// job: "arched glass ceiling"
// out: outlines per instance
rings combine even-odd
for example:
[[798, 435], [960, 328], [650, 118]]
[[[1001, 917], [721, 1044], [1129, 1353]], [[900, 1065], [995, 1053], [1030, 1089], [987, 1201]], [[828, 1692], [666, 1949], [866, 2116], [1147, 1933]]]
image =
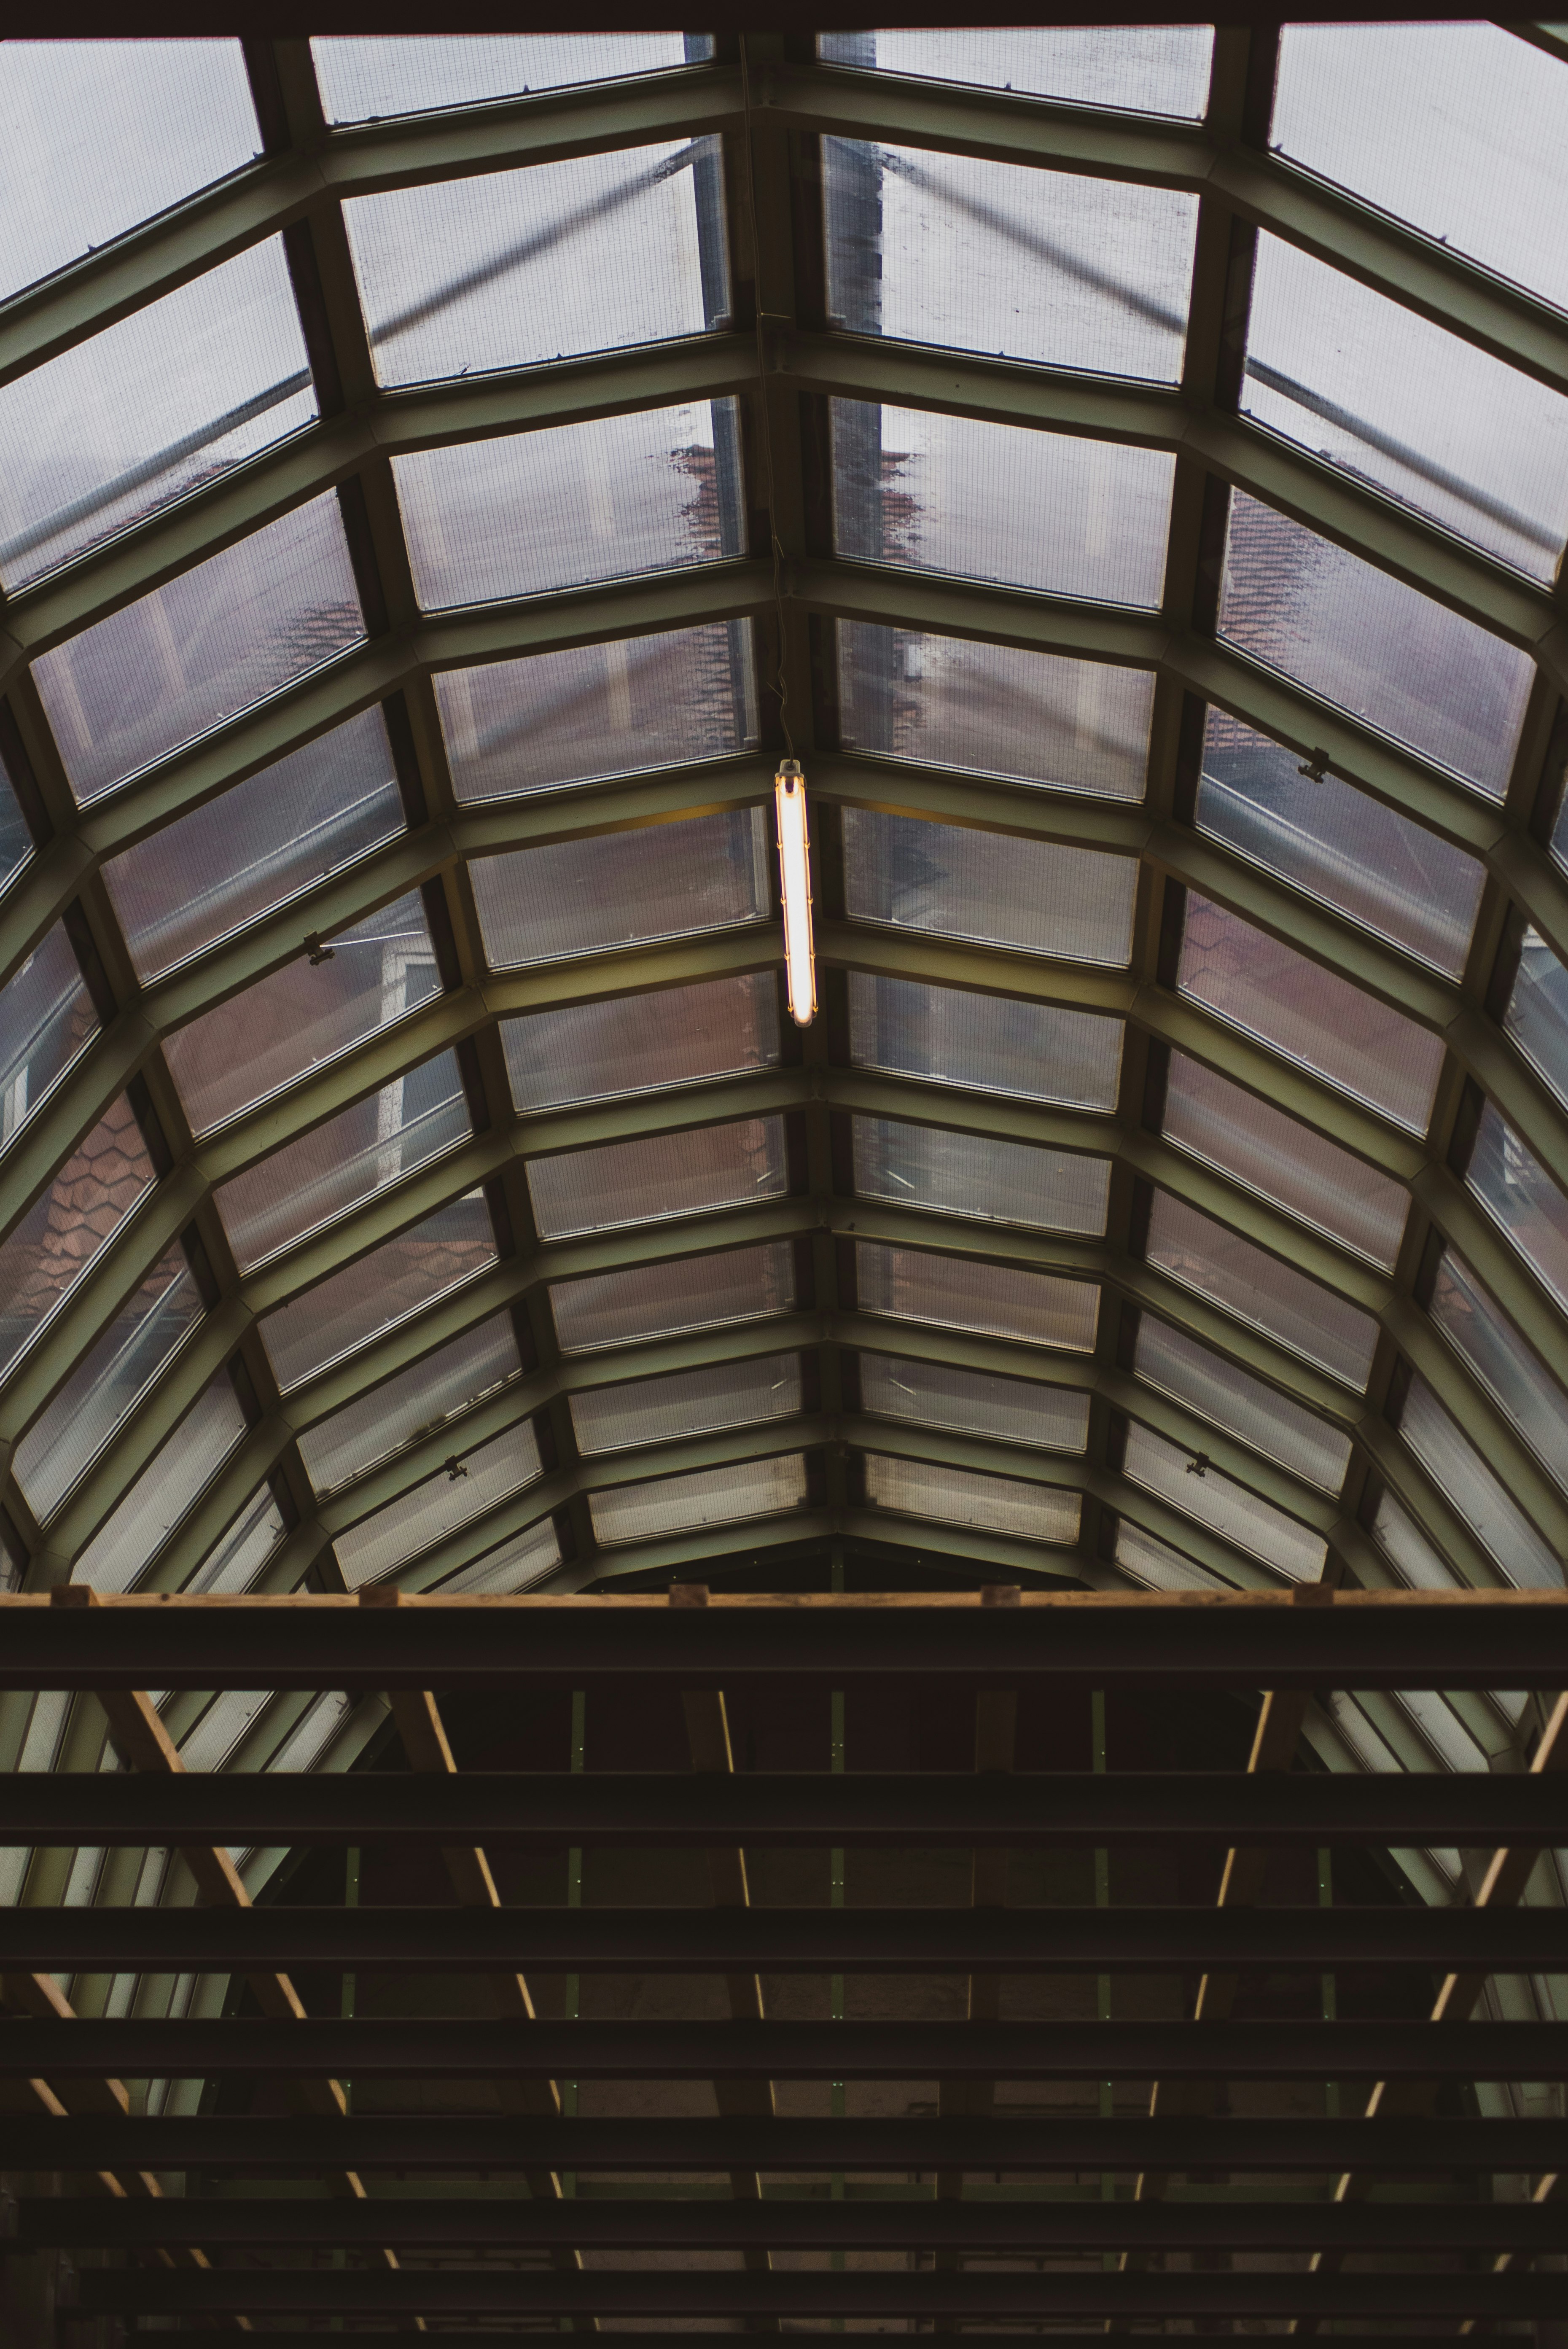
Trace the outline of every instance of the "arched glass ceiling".
[[[850, 1537], [1107, 1586], [1554, 1585], [1568, 1534], [1568, 875], [1561, 559], [1568, 517], [1565, 55], [1490, 26], [1286, 26], [1275, 58], [1210, 27], [876, 34], [714, 44], [700, 36], [6, 45], [13, 290], [0, 318], [0, 578], [5, 590], [0, 1054], [5, 1214], [1, 1433], [11, 1588], [570, 1589], [735, 1548]], [[812, 799], [822, 1013], [803, 1038], [786, 1021], [769, 801], [782, 685]], [[224, 1698], [197, 1724], [170, 1708], [200, 1765], [353, 1752], [337, 1713]], [[1500, 1750], [1515, 1718], [1506, 1701], [1341, 1724], [1345, 1761]], [[67, 1716], [46, 1698], [7, 1747], [46, 1767]]]

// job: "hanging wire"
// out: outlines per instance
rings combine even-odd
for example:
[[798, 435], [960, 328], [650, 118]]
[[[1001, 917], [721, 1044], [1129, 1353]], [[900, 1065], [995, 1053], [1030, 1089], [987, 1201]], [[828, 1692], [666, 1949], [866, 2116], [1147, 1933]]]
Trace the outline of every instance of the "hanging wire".
[[783, 552], [777, 530], [774, 458], [766, 373], [763, 316], [760, 301], [760, 260], [756, 201], [752, 114], [746, 35], [738, 36], [742, 94], [745, 160], [745, 188], [754, 272], [753, 303], [759, 410], [778, 635], [778, 658], [774, 682], [779, 703], [779, 721], [789, 758], [797, 756], [787, 713], [789, 694], [785, 668], [785, 605], [782, 572]]

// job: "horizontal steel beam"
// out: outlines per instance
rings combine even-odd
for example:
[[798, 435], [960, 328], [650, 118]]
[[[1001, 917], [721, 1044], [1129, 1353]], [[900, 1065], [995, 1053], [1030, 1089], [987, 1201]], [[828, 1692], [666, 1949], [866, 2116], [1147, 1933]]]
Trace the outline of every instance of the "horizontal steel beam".
[[0, 1816], [0, 1845], [400, 1842], [574, 1846], [634, 1842], [691, 1846], [1078, 1843], [1175, 1837], [1218, 1844], [1448, 1842], [1469, 1846], [1568, 1844], [1568, 1776], [1480, 1773], [1385, 1775], [1129, 1773], [1103, 1775], [845, 1774], [762, 1775], [471, 1773], [440, 1778], [397, 1774], [208, 1775], [24, 1774], [10, 1784]]
[[[989, 2333], [968, 2328], [963, 2333], [929, 2333], [922, 2334], [922, 2349], [1021, 2349], [1017, 2331]], [[470, 2331], [443, 2325], [440, 2335], [441, 2349], [497, 2349], [494, 2330]], [[179, 2349], [234, 2349], [234, 2332], [182, 2328], [178, 2336]], [[298, 2331], [271, 2331], [252, 2327], [244, 2349], [300, 2349]], [[1052, 2331], [1049, 2349], [1106, 2349], [1104, 2329], [1093, 2333]], [[1334, 2335], [1334, 2349], [1390, 2349], [1388, 2333], [1340, 2332]], [[1401, 2333], [1398, 2349], [1454, 2349], [1454, 2333]], [[598, 2342], [611, 2344], [611, 2349], [646, 2349], [647, 2332], [599, 2326]], [[1233, 2349], [1233, 2333], [1194, 2330], [1182, 2334], [1183, 2349]], [[708, 2335], [698, 2332], [686, 2336], [671, 2327], [661, 2333], [661, 2349], [707, 2349]], [[407, 2339], [389, 2329], [357, 2329], [356, 2341], [391, 2349], [395, 2342]]]
[[373, 1971], [662, 1972], [997, 1972], [1171, 1971], [1190, 1968], [1309, 1971], [1351, 1966], [1471, 1971], [1568, 1971], [1568, 1909], [1494, 1909], [1143, 1908], [980, 1910], [906, 1909], [506, 1908], [477, 1912], [433, 1908], [218, 1909], [76, 1907], [0, 1910], [0, 1968], [5, 1971]]
[[1339, 2078], [1568, 2079], [1568, 2023], [1461, 2023], [1386, 2022], [1102, 2023], [1091, 2031], [1078, 2023], [713, 2023], [467, 2020], [76, 2018], [69, 2027], [16, 2017], [0, 2022], [0, 2075], [16, 2077], [206, 2077], [249, 2071], [348, 2079], [416, 2077], [929, 2079]]
[[393, 1687], [568, 1686], [670, 1675], [677, 1686], [713, 1685], [755, 1676], [827, 1684], [922, 1677], [1072, 1682], [1088, 1688], [1561, 1689], [1568, 1684], [1568, 1592], [1330, 1592], [1317, 1589], [1216, 1598], [1157, 1594], [1022, 1593], [1016, 1609], [983, 1607], [973, 1595], [719, 1599], [707, 1608], [671, 1609], [662, 1597], [480, 1599], [405, 1599], [393, 1607], [328, 1595], [251, 1599], [112, 1598], [86, 1608], [57, 1605], [48, 1594], [0, 1595], [0, 1689], [307, 1688], [376, 1692]]

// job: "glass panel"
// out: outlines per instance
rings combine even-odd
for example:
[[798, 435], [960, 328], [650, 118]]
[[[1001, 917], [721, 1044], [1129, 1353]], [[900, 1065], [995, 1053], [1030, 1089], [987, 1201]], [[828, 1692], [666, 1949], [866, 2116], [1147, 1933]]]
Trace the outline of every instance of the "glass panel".
[[796, 1354], [776, 1354], [574, 1394], [570, 1401], [578, 1450], [586, 1456], [669, 1442], [718, 1429], [754, 1424], [794, 1415], [802, 1408], [800, 1365]]
[[191, 1411], [164, 1444], [77, 1560], [70, 1579], [106, 1592], [129, 1590], [244, 1435], [246, 1422], [226, 1370], [211, 1380]]
[[1478, 861], [1330, 774], [1318, 782], [1304, 774], [1299, 758], [1217, 709], [1210, 709], [1196, 816], [1197, 828], [1450, 977], [1462, 974], [1485, 873]]
[[742, 809], [639, 830], [562, 843], [478, 860], [470, 867], [486, 954], [493, 968], [517, 967], [769, 919], [771, 912], [768, 863], [772, 843], [761, 809]]
[[891, 1200], [908, 1206], [1040, 1229], [1097, 1236], [1105, 1232], [1110, 1161], [898, 1122], [855, 1117], [852, 1121], [855, 1188], [858, 1195]]
[[1124, 800], [1140, 800], [1145, 786], [1154, 679], [1149, 672], [865, 623], [839, 621], [840, 742], [846, 748], [1051, 788]]
[[1155, 1589], [1222, 1591], [1233, 1587], [1123, 1517], [1116, 1523], [1114, 1558], [1117, 1568], [1140, 1585]]
[[531, 1588], [562, 1560], [553, 1520], [548, 1517], [488, 1552], [485, 1557], [434, 1586], [445, 1597], [463, 1595], [513, 1595]]
[[139, 977], [148, 979], [294, 896], [406, 827], [385, 723], [374, 709], [229, 790], [110, 861], [103, 872]]
[[471, 1122], [455, 1055], [449, 1051], [421, 1064], [216, 1189], [213, 1195], [241, 1270], [245, 1271], [470, 1136]]
[[770, 1118], [643, 1138], [528, 1162], [527, 1175], [539, 1233], [545, 1239], [677, 1217], [784, 1195], [789, 1187], [783, 1122]]
[[1507, 1581], [1521, 1588], [1562, 1588], [1563, 1580], [1563, 1566], [1437, 1400], [1419, 1375], [1413, 1377], [1398, 1422], [1401, 1435], [1460, 1516], [1467, 1523]]
[[1543, 936], [1532, 926], [1524, 934], [1518, 973], [1504, 1019], [1504, 1030], [1560, 1098], [1568, 1102], [1568, 973]]
[[314, 966], [302, 951], [296, 960], [198, 1018], [165, 1040], [163, 1050], [194, 1133], [205, 1133], [392, 1023], [439, 991], [434, 953], [420, 897], [416, 891], [331, 938], [332, 958]]
[[1259, 238], [1248, 328], [1248, 354], [1242, 398], [1243, 412], [1532, 576], [1550, 581], [1562, 551], [1568, 504], [1568, 404], [1557, 394], [1306, 254], [1266, 233]]
[[0, 1147], [8, 1143], [100, 1026], [67, 934], [62, 925], [49, 931], [0, 991]]
[[1387, 1490], [1380, 1495], [1371, 1523], [1372, 1533], [1403, 1581], [1414, 1588], [1446, 1589], [1460, 1587], [1460, 1579]]
[[858, 1358], [862, 1410], [876, 1416], [955, 1430], [1039, 1450], [1082, 1454], [1088, 1444], [1088, 1397], [1082, 1392], [903, 1358], [861, 1352]]
[[457, 1457], [458, 1473], [446, 1469], [335, 1538], [334, 1546], [346, 1585], [353, 1590], [381, 1578], [537, 1479], [543, 1470], [532, 1425], [526, 1421]]
[[737, 620], [634, 638], [625, 638], [490, 665], [440, 671], [433, 679], [456, 797], [469, 804], [735, 754], [757, 744], [750, 622]]
[[1376, 1172], [1348, 1153], [1182, 1053], [1171, 1053], [1162, 1131], [1168, 1140], [1385, 1268], [1393, 1268], [1410, 1205], [1404, 1186]]
[[1532, 1350], [1526, 1346], [1463, 1258], [1449, 1247], [1440, 1257], [1429, 1309], [1431, 1316], [1557, 1482], [1568, 1490], [1568, 1400]]
[[128, 1099], [121, 1095], [62, 1166], [46, 1191], [0, 1245], [0, 1372], [7, 1369], [119, 1228], [155, 1181], [154, 1170]]
[[1122, 967], [1129, 960], [1137, 865], [1132, 858], [847, 807], [843, 811], [846, 902], [851, 917], [1077, 961]]
[[1100, 1294], [1096, 1286], [1062, 1278], [976, 1263], [924, 1252], [856, 1241], [857, 1299], [863, 1311], [1084, 1352], [1093, 1349]]
[[1351, 1454], [1351, 1442], [1320, 1419], [1186, 1334], [1145, 1311], [1140, 1319], [1135, 1357], [1136, 1375], [1232, 1434], [1260, 1454], [1333, 1494], [1340, 1492]]
[[242, 1508], [185, 1588], [190, 1594], [232, 1595], [251, 1589], [286, 1532], [279, 1508], [268, 1486], [263, 1485]]
[[790, 1311], [796, 1298], [790, 1244], [778, 1242], [556, 1283], [549, 1293], [562, 1350], [568, 1354]]
[[1556, 304], [1568, 308], [1568, 164], [1563, 139], [1564, 65], [1492, 24], [1292, 24], [1284, 27], [1272, 138], [1295, 160]]
[[735, 404], [723, 400], [692, 403], [439, 449], [392, 460], [420, 605], [427, 610], [519, 595], [718, 559], [741, 552], [741, 514]]
[[986, 87], [1075, 104], [1199, 119], [1205, 109], [1213, 31], [1207, 26], [1119, 26], [888, 30], [820, 33], [818, 52], [828, 62]]
[[12, 776], [5, 763], [4, 751], [0, 749], [0, 891], [4, 890], [19, 872], [32, 861], [36, 850], [32, 834], [16, 796]]
[[798, 1454], [691, 1473], [590, 1495], [590, 1506], [595, 1540], [606, 1545], [654, 1538], [665, 1534], [740, 1519], [766, 1516], [803, 1507], [807, 1498], [804, 1459]]
[[[1181, 377], [1197, 218], [1196, 198], [1171, 191], [952, 154], [829, 138], [822, 141], [828, 239], [830, 314], [833, 323], [859, 335], [879, 335], [1052, 366], [1174, 383]], [[1032, 289], [1027, 304], [1018, 300], [1021, 279]]]
[[364, 626], [336, 495], [331, 492], [292, 511], [252, 536], [180, 574], [160, 589], [115, 613], [35, 661], [33, 673], [76, 797], [84, 805], [168, 753], [272, 696], [364, 639]]
[[1468, 1185], [1559, 1303], [1568, 1309], [1568, 1200], [1510, 1125], [1489, 1102], [1485, 1105], [1466, 1178]]
[[483, 1192], [473, 1192], [452, 1203], [343, 1268], [263, 1319], [259, 1325], [280, 1386], [289, 1388], [378, 1335], [498, 1259], [494, 1234]]
[[329, 1744], [346, 1723], [358, 1700], [344, 1692], [328, 1692], [313, 1700], [292, 1731], [264, 1764], [270, 1770], [287, 1773], [300, 1773], [318, 1767]]
[[500, 1022], [515, 1106], [522, 1112], [582, 1102], [635, 1094], [770, 1066], [779, 1058], [777, 979], [769, 972], [547, 1011]]
[[1214, 1467], [1196, 1470], [1186, 1454], [1135, 1422], [1128, 1429], [1124, 1472], [1130, 1480], [1156, 1495], [1170, 1506], [1262, 1561], [1271, 1570], [1295, 1582], [1320, 1580], [1326, 1556], [1326, 1544], [1294, 1520], [1244, 1489]]
[[431, 1433], [520, 1375], [521, 1367], [511, 1318], [501, 1313], [441, 1347], [298, 1436], [299, 1451], [316, 1494], [323, 1495], [346, 1485], [411, 1442]]
[[1109, 1017], [852, 972], [849, 976], [851, 1051], [852, 1063], [934, 1082], [1106, 1112], [1114, 1110], [1118, 1094], [1123, 1024]]
[[839, 552], [862, 560], [954, 574], [1069, 596], [1153, 610], [1161, 599], [1174, 460], [1161, 452], [941, 414], [833, 400], [835, 542]]
[[1193, 892], [1188, 898], [1178, 978], [1179, 991], [1417, 1133], [1426, 1131], [1442, 1060], [1442, 1041], [1354, 985]]
[[1378, 1330], [1374, 1319], [1333, 1295], [1321, 1285], [1165, 1193], [1156, 1191], [1146, 1252], [1149, 1262], [1319, 1365], [1359, 1391], [1365, 1388]]
[[866, 1454], [865, 1462], [867, 1497], [872, 1506], [903, 1515], [923, 1517], [1057, 1544], [1074, 1543], [1078, 1534], [1081, 1505], [1079, 1495], [954, 1467]]
[[1220, 617], [1220, 636], [1340, 709], [1459, 776], [1495, 801], [1504, 794], [1533, 670], [1530, 657], [1380, 570], [1238, 491], [1233, 491]]
[[[272, 1700], [268, 1692], [229, 1692], [216, 1697], [180, 1744], [181, 1765], [190, 1773], [210, 1773], [222, 1769]], [[257, 1499], [263, 1506], [271, 1500], [264, 1491]]]
[[700, 332], [717, 321], [706, 305], [703, 240], [711, 247], [710, 269], [719, 316], [727, 309], [718, 140], [708, 138], [621, 150], [349, 200], [343, 208], [378, 381], [391, 388], [452, 376], [468, 376]]
[[327, 118], [334, 124], [358, 122], [429, 110], [463, 107], [545, 89], [670, 68], [689, 61], [695, 37], [698, 57], [708, 53], [706, 39], [676, 33], [637, 33], [505, 36], [315, 36], [311, 45]]
[[37, 1519], [46, 1521], [201, 1316], [201, 1301], [181, 1247], [176, 1243], [149, 1272], [16, 1447], [13, 1466], [18, 1485]]
[[249, 249], [0, 388], [0, 462], [6, 475], [5, 532], [0, 542], [0, 577], [12, 592], [145, 518], [313, 420], [317, 403], [281, 240], [275, 238]]
[[82, 257], [254, 159], [261, 146], [239, 39], [113, 38], [92, 40], [8, 38], [0, 49], [0, 212], [6, 223], [0, 299]]

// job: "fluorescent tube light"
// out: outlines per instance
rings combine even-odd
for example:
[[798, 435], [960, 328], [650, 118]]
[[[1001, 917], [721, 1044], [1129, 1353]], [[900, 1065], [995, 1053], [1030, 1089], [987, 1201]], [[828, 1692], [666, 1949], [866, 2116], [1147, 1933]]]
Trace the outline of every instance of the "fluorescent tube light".
[[812, 925], [809, 828], [804, 774], [799, 761], [784, 760], [776, 773], [775, 798], [789, 1013], [795, 1023], [802, 1029], [810, 1025], [817, 1009]]

